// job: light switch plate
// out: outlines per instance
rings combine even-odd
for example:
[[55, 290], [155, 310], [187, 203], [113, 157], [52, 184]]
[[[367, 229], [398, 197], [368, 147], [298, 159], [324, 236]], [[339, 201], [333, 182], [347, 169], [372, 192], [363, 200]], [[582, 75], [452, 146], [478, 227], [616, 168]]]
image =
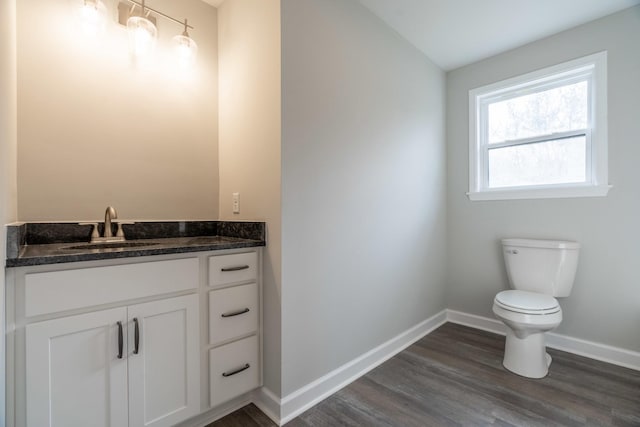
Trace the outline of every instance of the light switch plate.
[[239, 200], [239, 192], [238, 194], [237, 192], [232, 194], [232, 205], [233, 205], [232, 209], [234, 214], [238, 214], [240, 213]]

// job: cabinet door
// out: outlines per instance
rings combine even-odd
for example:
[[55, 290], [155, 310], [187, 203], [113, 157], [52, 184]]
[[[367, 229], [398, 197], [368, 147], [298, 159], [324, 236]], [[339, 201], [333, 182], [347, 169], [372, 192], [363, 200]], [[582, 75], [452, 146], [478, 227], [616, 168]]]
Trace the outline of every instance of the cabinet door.
[[198, 295], [188, 295], [128, 307], [129, 345], [128, 365], [130, 398], [129, 405], [129, 427], [150, 426], [156, 427], [171, 426], [199, 413], [200, 397], [199, 324]]
[[[48, 426], [83, 427], [90, 426], [119, 427], [127, 425], [127, 406], [126, 337], [126, 308], [119, 308], [35, 323], [26, 326], [26, 426], [39, 427]], [[122, 325], [123, 349], [122, 359], [118, 358], [119, 348], [119, 321]]]

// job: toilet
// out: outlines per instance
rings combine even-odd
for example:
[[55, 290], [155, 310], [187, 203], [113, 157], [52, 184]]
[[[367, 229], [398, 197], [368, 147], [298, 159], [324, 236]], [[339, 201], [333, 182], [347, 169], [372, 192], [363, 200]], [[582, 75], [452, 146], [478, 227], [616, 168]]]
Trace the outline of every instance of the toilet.
[[494, 299], [493, 310], [495, 316], [505, 324], [507, 329], [503, 365], [508, 370], [521, 376], [531, 378], [544, 378], [547, 374], [552, 359], [546, 352], [544, 333], [558, 327], [562, 320], [562, 311], [556, 297], [566, 297], [570, 295], [577, 267], [580, 244], [576, 242], [566, 241], [523, 239], [502, 239], [502, 246], [509, 283], [512, 289], [498, 293]]

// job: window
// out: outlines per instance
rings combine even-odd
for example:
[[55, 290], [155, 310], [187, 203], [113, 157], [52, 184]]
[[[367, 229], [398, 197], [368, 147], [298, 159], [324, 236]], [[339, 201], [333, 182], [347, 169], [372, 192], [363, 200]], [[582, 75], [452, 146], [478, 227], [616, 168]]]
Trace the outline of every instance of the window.
[[604, 196], [608, 193], [607, 160], [606, 51], [469, 91], [470, 115], [470, 187], [468, 195], [471, 200], [488, 200]]

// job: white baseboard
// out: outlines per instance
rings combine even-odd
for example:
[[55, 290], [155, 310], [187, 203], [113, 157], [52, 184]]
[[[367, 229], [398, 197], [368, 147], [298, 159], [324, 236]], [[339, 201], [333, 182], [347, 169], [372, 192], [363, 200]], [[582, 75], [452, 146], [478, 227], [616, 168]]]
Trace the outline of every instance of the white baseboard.
[[506, 335], [506, 326], [501, 322], [499, 320], [485, 317], [447, 309], [446, 311], [447, 315], [447, 321], [453, 323], [502, 335]]
[[580, 339], [550, 332], [546, 337], [547, 346], [556, 349], [623, 367], [640, 371], [640, 352], [633, 351]]
[[283, 425], [297, 416], [384, 362], [446, 322], [446, 309], [437, 314], [344, 365], [282, 398], [280, 406], [281, 410], [280, 425]]
[[279, 415], [280, 407], [280, 400], [270, 391], [264, 387], [242, 395], [217, 407], [200, 414], [181, 423], [176, 427], [204, 427], [213, 422], [242, 408], [251, 403], [255, 404], [260, 410], [278, 425], [280, 425], [280, 419]]
[[281, 400], [275, 394], [265, 387], [262, 387], [254, 392], [253, 403], [267, 416], [278, 425], [281, 425], [281, 419], [280, 415], [281, 405]]
[[247, 393], [208, 411], [191, 418], [184, 422], [177, 425], [177, 427], [204, 427], [213, 422], [251, 403], [252, 403], [252, 393]]
[[[637, 352], [555, 333], [549, 331], [546, 335], [546, 344], [548, 347], [616, 365], [636, 370], [640, 370], [640, 352]], [[447, 321], [454, 323], [503, 335], [506, 333], [505, 326], [500, 320], [475, 315], [447, 309]]]

